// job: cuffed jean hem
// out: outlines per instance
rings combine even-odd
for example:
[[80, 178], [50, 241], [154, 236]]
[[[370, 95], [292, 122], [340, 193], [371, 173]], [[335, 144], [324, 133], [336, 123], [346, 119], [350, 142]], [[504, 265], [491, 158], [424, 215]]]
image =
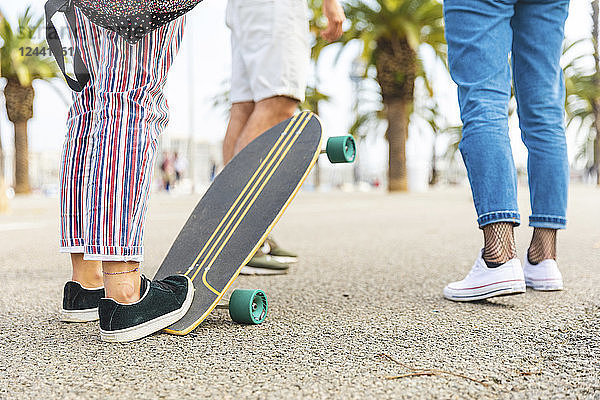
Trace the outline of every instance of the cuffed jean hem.
[[534, 227], [540, 228], [557, 229], [565, 229], [567, 221], [566, 218], [557, 216], [547, 215], [531, 215], [529, 218], [529, 226]]
[[514, 226], [520, 226], [520, 214], [516, 211], [494, 211], [496, 212], [491, 212], [480, 215], [477, 220], [480, 228], [493, 223], [504, 222], [510, 222], [514, 224]]
[[115, 246], [85, 245], [84, 260], [86, 260], [116, 262], [143, 262], [143, 248], [140, 246], [125, 247]]

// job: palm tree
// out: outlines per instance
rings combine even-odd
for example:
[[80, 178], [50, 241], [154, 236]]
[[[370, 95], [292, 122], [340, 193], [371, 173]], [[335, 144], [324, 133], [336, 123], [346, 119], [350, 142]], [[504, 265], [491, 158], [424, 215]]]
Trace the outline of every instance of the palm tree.
[[593, 24], [592, 29], [592, 41], [594, 48], [593, 52], [594, 62], [594, 68], [595, 68], [593, 81], [596, 92], [592, 103], [593, 107], [595, 135], [593, 142], [593, 168], [596, 172], [597, 185], [600, 186], [600, 47], [598, 41], [600, 26], [600, 19], [599, 0], [592, 0], [592, 20]]
[[599, 0], [592, 0], [592, 27], [591, 38], [585, 38], [567, 44], [563, 51], [563, 59], [565, 67], [567, 126], [576, 131], [576, 139], [579, 145], [576, 156], [576, 161], [583, 163], [590, 174], [595, 175], [597, 183], [600, 187], [600, 52], [598, 40], [599, 30]]
[[576, 155], [576, 161], [581, 162], [590, 172], [598, 170], [598, 152], [597, 147], [598, 141], [597, 136], [599, 120], [596, 116], [600, 108], [598, 102], [600, 98], [600, 89], [596, 80], [597, 72], [582, 71], [581, 63], [582, 59], [590, 57], [590, 53], [574, 54], [580, 52], [588, 40], [584, 39], [568, 45], [564, 52], [564, 57], [569, 60], [565, 67], [566, 97], [567, 127], [572, 128], [576, 133], [576, 140], [579, 145]]
[[[30, 193], [29, 172], [27, 121], [33, 117], [33, 104], [35, 93], [31, 82], [37, 79], [48, 80], [58, 76], [58, 71], [55, 64], [46, 52], [46, 42], [35, 42], [34, 35], [42, 23], [43, 18], [33, 19], [29, 6], [18, 19], [18, 25], [15, 32], [6, 18], [0, 12], [0, 37], [3, 42], [0, 52], [0, 73], [7, 81], [4, 91], [7, 114], [8, 118], [14, 126], [15, 160], [15, 193]], [[47, 57], [42, 57], [39, 53]]]
[[573, 128], [577, 133], [577, 140], [580, 144], [576, 157], [577, 161], [583, 162], [590, 173], [595, 173], [597, 183], [600, 187], [600, 53], [598, 44], [599, 16], [598, 0], [592, 0], [592, 34], [591, 38], [580, 39], [566, 45], [563, 51], [563, 59], [566, 63], [564, 69], [565, 73], [566, 95], [567, 126]]
[[344, 46], [356, 40], [362, 42], [362, 57], [367, 67], [365, 73], [375, 68], [377, 81], [380, 87], [388, 125], [386, 135], [389, 146], [388, 190], [393, 191], [407, 191], [407, 175], [405, 150], [410, 116], [413, 110], [415, 78], [425, 75], [422, 62], [419, 56], [419, 50], [422, 45], [430, 45], [439, 59], [445, 60], [446, 50], [443, 27], [442, 4], [436, 0], [348, 0], [344, 6], [345, 13], [351, 24], [341, 40]]

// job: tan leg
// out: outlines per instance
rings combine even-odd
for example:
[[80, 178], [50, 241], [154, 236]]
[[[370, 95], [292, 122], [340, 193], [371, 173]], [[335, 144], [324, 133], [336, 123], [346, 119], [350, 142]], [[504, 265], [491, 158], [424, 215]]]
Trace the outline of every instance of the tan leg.
[[226, 134], [223, 143], [223, 161], [225, 165], [235, 156], [235, 147], [238, 140], [255, 107], [255, 102], [242, 102], [232, 104], [230, 114], [230, 118]]
[[85, 288], [97, 288], [103, 286], [103, 282], [101, 262], [99, 261], [91, 261], [83, 259], [83, 254], [79, 253], [71, 253], [71, 259], [73, 271], [72, 274], [72, 280], [81, 284]]
[[299, 101], [285, 96], [276, 96], [257, 102], [251, 115], [240, 134], [235, 146], [235, 154], [242, 150], [249, 143], [265, 131], [275, 125], [294, 115], [298, 108]]
[[[140, 264], [137, 262], [102, 262], [102, 269], [104, 273], [104, 284], [106, 293], [106, 297], [111, 298], [118, 302], [127, 304], [135, 302], [140, 299], [140, 291], [141, 277]], [[111, 275], [120, 272], [131, 271], [138, 267], [137, 271]]]

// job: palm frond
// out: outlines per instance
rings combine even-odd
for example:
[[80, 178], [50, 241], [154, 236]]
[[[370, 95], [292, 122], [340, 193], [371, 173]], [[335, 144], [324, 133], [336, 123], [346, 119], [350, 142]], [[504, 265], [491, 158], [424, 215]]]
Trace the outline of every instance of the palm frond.
[[[46, 51], [47, 47], [45, 41], [35, 41], [36, 32], [40, 29], [43, 22], [43, 18], [34, 16], [31, 10], [31, 7], [27, 7], [23, 13], [18, 18], [16, 29], [12, 27], [10, 23], [0, 12], [0, 37], [3, 43], [0, 49], [0, 71], [2, 76], [6, 78], [18, 80], [21, 85], [26, 86], [30, 86], [33, 80], [37, 79], [50, 80], [55, 77], [59, 76], [59, 71], [55, 63], [50, 54]], [[33, 55], [29, 55], [25, 53], [28, 48], [39, 50]], [[41, 50], [42, 54], [37, 55]]]

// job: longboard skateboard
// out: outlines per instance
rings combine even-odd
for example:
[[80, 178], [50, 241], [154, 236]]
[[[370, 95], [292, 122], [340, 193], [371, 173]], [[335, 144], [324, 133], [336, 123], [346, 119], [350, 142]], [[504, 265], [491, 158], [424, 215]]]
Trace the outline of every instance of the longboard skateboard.
[[[323, 139], [321, 125], [317, 116], [311, 112], [302, 112], [270, 129], [257, 138], [236, 155], [215, 179], [195, 208], [174, 242], [154, 278], [161, 279], [174, 274], [184, 274], [192, 279], [195, 289], [194, 300], [187, 314], [180, 320], [166, 329], [168, 333], [184, 335], [196, 328], [217, 306], [244, 266], [263, 242], [304, 182], [320, 153], [326, 152], [331, 162], [353, 162], [356, 154], [355, 144], [351, 136], [329, 138], [326, 151], [321, 151]], [[267, 314], [267, 296], [260, 290], [238, 290], [234, 291], [230, 297], [228, 308], [233, 320], [240, 323], [257, 324], [262, 322]]]

